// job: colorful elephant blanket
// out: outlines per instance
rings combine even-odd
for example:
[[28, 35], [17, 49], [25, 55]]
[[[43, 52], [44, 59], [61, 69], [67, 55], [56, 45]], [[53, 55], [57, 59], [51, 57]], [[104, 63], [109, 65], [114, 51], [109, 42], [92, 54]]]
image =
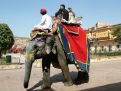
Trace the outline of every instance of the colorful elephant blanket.
[[64, 51], [65, 50], [67, 58], [70, 62], [74, 62], [76, 66], [79, 71], [87, 71], [88, 73], [89, 69], [90, 61], [89, 44], [89, 41], [87, 40], [86, 33], [81, 27], [78, 27], [74, 25], [66, 24], [63, 23], [59, 25], [58, 32], [60, 40], [63, 46]]

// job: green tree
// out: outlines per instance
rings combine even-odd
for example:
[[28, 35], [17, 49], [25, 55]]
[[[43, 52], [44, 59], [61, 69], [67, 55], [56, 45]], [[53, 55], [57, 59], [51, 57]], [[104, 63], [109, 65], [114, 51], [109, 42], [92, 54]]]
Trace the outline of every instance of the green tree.
[[14, 43], [14, 38], [13, 34], [11, 30], [7, 24], [0, 24], [0, 59], [2, 55], [2, 52], [10, 49]]
[[114, 37], [116, 42], [120, 44], [121, 44], [121, 28], [118, 28], [115, 30], [114, 31], [112, 34]]

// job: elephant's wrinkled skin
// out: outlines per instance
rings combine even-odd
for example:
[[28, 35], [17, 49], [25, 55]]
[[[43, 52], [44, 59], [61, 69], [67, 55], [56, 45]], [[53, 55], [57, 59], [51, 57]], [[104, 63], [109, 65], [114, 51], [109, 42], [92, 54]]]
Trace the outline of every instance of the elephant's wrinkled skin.
[[[42, 58], [42, 65], [43, 77], [43, 81], [42, 88], [50, 88], [51, 86], [51, 84], [49, 80], [50, 76], [50, 65], [52, 61], [57, 62], [57, 59], [60, 66], [65, 79], [65, 85], [71, 86], [72, 85], [72, 81], [66, 61], [65, 53], [64, 52], [61, 44], [59, 40], [58, 36], [47, 38], [47, 41], [45, 37], [41, 36], [41, 37], [35, 39], [29, 42], [26, 48], [26, 54], [25, 69], [24, 85], [24, 88], [28, 88], [29, 81], [31, 73], [32, 66], [33, 62], [37, 59]], [[56, 52], [54, 52], [55, 50], [56, 49]], [[54, 48], [55, 48], [55, 49], [51, 49]], [[52, 52], [50, 51], [52, 50]]]

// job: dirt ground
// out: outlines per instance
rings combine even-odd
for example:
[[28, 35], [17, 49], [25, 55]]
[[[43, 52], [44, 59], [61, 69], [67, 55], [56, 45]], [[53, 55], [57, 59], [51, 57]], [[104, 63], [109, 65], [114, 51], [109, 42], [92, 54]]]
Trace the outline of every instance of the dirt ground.
[[[33, 68], [30, 81], [29, 87], [28, 89], [24, 89], [23, 87], [24, 69], [25, 68], [20, 69], [8, 70], [0, 70], [0, 91], [34, 91], [121, 91], [121, 61], [117, 61], [119, 60], [115, 61], [102, 62], [96, 63], [91, 63], [90, 70], [90, 74], [89, 72], [90, 77], [90, 81], [87, 83], [82, 84], [77, 86], [75, 85], [69, 87], [65, 87], [63, 83], [62, 84], [63, 78], [63, 77], [61, 73], [61, 70], [51, 67], [51, 81], [53, 82], [52, 87], [51, 89], [45, 90], [41, 90], [42, 78], [42, 69], [40, 68]], [[70, 73], [73, 79], [76, 77], [77, 73], [77, 71], [74, 65], [69, 65]]]

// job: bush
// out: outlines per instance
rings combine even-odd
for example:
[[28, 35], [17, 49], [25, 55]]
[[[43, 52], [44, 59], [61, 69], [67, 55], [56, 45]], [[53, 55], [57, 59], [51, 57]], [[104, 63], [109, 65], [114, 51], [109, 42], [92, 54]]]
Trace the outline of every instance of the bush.
[[97, 53], [94, 55], [105, 56], [117, 56], [121, 55], [121, 51], [117, 51], [119, 52], [107, 52], [101, 53]]

